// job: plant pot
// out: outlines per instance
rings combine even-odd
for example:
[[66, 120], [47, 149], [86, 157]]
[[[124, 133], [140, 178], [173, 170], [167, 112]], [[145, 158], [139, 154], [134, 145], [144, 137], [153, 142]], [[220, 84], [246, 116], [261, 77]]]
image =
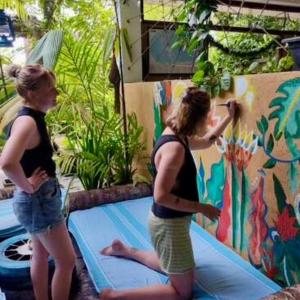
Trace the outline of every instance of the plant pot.
[[300, 37], [293, 37], [295, 38], [290, 38], [284, 39], [283, 38], [282, 43], [287, 43], [290, 50], [294, 59], [295, 63], [294, 71], [295, 70], [300, 70]]

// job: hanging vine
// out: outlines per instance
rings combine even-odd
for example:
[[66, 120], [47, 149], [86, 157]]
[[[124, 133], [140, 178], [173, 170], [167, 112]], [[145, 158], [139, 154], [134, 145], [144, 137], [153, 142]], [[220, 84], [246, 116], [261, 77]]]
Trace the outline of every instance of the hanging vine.
[[[218, 1], [209, 1], [187, 0], [180, 15], [176, 20], [183, 23], [177, 28], [176, 33], [179, 39], [174, 43], [173, 47], [179, 47], [186, 51], [195, 57], [195, 61], [196, 71], [192, 79], [195, 84], [209, 93], [212, 97], [219, 96], [221, 92], [230, 90], [232, 81], [231, 76], [229, 72], [222, 63], [216, 64], [211, 63], [208, 58], [208, 47], [212, 46], [228, 56], [236, 57], [248, 61], [252, 61], [264, 54], [274, 50], [278, 42], [275, 37], [267, 36], [258, 47], [256, 42], [254, 47], [243, 48], [230, 44], [224, 45], [224, 43], [217, 40], [210, 32], [213, 24], [212, 20], [212, 16], [217, 10]], [[248, 70], [250, 73], [259, 67], [260, 63], [254, 62]], [[222, 16], [224, 20], [224, 12]]]

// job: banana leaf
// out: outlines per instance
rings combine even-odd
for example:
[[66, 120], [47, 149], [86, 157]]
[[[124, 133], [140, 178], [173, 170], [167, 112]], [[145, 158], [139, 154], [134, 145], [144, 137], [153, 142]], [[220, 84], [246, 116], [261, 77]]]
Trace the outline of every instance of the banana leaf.
[[[43, 64], [46, 68], [50, 69], [54, 69], [60, 52], [63, 41], [63, 30], [53, 30], [45, 34], [38, 42], [29, 55], [26, 64], [31, 64], [38, 63]], [[16, 95], [15, 95], [0, 107], [0, 132], [13, 120], [22, 104], [22, 98]]]

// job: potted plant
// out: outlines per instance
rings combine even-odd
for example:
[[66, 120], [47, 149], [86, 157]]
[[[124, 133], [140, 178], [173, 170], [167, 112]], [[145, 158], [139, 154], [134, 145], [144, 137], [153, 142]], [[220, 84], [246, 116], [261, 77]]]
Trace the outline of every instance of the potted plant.
[[284, 39], [283, 38], [282, 43], [287, 43], [289, 48], [291, 51], [293, 57], [295, 61], [295, 70], [300, 70], [300, 37], [292, 37], [294, 38], [290, 38]]

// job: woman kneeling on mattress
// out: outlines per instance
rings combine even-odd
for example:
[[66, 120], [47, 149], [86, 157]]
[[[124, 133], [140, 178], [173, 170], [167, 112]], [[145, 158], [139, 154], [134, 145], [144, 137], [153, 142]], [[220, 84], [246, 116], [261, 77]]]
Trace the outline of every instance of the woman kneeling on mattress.
[[151, 158], [154, 178], [154, 201], [149, 218], [150, 235], [155, 252], [139, 250], [128, 246], [116, 239], [111, 246], [105, 248], [100, 252], [104, 255], [120, 256], [138, 261], [152, 269], [167, 274], [171, 283], [167, 285], [158, 285], [141, 288], [118, 291], [106, 289], [101, 292], [100, 299], [126, 299], [131, 300], [140, 299], [145, 300], [156, 299], [184, 300], [192, 298], [193, 276], [195, 265], [191, 240], [189, 232], [193, 213], [201, 213], [213, 221], [220, 216], [220, 210], [208, 204], [199, 203], [196, 179], [197, 170], [190, 150], [198, 150], [210, 147], [233, 119], [238, 106], [234, 100], [227, 103], [228, 114], [217, 126], [206, 133], [208, 116], [210, 109], [210, 99], [207, 94], [194, 87], [189, 87], [177, 110], [167, 120], [167, 126], [154, 147]]

